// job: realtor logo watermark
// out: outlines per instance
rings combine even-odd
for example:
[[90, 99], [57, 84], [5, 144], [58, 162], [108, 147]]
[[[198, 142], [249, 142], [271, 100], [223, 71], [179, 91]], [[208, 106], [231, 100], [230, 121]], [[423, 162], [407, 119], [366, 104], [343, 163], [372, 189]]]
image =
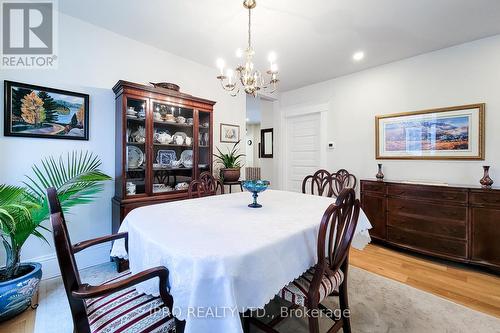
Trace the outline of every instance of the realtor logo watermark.
[[34, 1], [26, 0], [22, 1], [8, 0], [0, 0], [2, 10], [1, 14], [2, 20], [2, 40], [1, 69], [23, 69], [44, 68], [49, 69], [57, 67], [57, 0], [46, 0]]

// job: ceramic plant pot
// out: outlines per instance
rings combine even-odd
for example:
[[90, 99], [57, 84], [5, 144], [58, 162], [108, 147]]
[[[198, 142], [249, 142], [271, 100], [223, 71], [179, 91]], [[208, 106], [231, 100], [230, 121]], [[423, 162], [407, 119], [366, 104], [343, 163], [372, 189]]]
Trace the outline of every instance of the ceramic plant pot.
[[225, 182], [234, 182], [239, 180], [240, 176], [240, 168], [223, 168], [219, 171], [221, 172], [221, 176]]
[[24, 311], [30, 306], [33, 295], [37, 292], [42, 275], [42, 267], [40, 263], [23, 263], [18, 270], [24, 274], [8, 281], [0, 282], [0, 322], [4, 321], [17, 315]]

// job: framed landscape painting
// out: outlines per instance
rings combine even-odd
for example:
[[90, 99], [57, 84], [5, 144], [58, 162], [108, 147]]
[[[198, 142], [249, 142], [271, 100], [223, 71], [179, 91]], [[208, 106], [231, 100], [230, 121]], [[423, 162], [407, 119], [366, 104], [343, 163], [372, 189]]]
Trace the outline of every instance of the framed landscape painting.
[[376, 159], [433, 159], [484, 160], [484, 139], [485, 104], [484, 103], [404, 113], [376, 116]]
[[84, 140], [89, 140], [89, 95], [73, 92], [8, 81], [4, 81], [4, 136], [11, 136]]
[[239, 141], [240, 139], [240, 129], [239, 125], [233, 125], [221, 123], [220, 126], [220, 142], [227, 143], [235, 143]]

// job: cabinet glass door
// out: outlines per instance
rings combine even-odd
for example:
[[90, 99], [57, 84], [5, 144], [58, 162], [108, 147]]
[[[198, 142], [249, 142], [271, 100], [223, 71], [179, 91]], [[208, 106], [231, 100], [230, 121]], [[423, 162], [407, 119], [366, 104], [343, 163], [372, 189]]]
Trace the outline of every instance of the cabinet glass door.
[[212, 157], [211, 126], [211, 113], [209, 112], [199, 110], [198, 115], [199, 119], [198, 124], [198, 174], [207, 171], [211, 170]]
[[144, 194], [147, 192], [146, 186], [147, 163], [146, 120], [146, 112], [147, 100], [133, 98], [127, 97], [125, 115], [126, 121], [125, 136], [126, 134], [125, 163], [125, 189], [127, 197]]
[[178, 191], [186, 191], [190, 182], [193, 178], [193, 166], [194, 162], [193, 149], [193, 129], [194, 123], [193, 114], [193, 109], [186, 108], [181, 106], [168, 104], [160, 101], [152, 101], [153, 127], [152, 139], [153, 145], [153, 157], [152, 188], [153, 194], [163, 194], [167, 192]]

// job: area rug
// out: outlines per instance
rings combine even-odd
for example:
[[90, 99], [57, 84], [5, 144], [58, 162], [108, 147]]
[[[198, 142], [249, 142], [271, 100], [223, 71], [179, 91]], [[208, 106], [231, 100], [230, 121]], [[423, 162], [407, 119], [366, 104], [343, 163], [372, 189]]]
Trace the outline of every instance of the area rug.
[[[352, 331], [360, 333], [396, 332], [415, 333], [467, 332], [500, 333], [500, 319], [482, 313], [403, 284], [351, 266], [349, 274], [349, 294], [350, 298]], [[40, 287], [39, 306], [36, 312], [35, 333], [73, 333], [72, 321], [63, 286], [60, 278], [43, 281]], [[82, 280], [87, 283], [97, 283], [110, 278], [116, 274], [112, 264], [104, 264], [86, 269], [81, 272]], [[275, 328], [279, 331], [285, 333], [308, 333], [307, 318], [288, 318]], [[326, 331], [331, 322], [327, 318], [320, 321], [321, 332]], [[336, 308], [335, 298], [324, 303], [331, 308]], [[278, 308], [281, 304], [274, 300], [270, 307]], [[252, 333], [261, 333], [258, 329], [252, 328]], [[231, 333], [229, 332], [201, 332], [205, 333]]]

